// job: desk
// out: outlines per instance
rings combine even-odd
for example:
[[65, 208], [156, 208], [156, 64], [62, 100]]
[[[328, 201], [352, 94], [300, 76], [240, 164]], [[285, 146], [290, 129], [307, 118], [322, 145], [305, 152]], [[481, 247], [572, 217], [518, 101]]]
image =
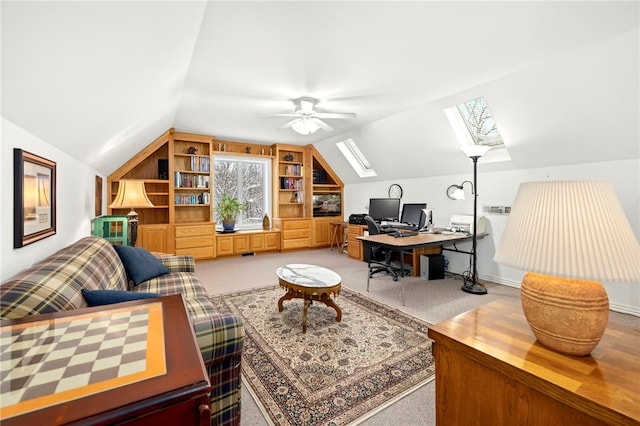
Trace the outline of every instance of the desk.
[[536, 425], [640, 425], [640, 351], [640, 330], [610, 322], [600, 343], [589, 356], [579, 357], [562, 355], [543, 346], [537, 342], [524, 317], [519, 301], [513, 300], [492, 302], [463, 314], [429, 327], [428, 336], [434, 340], [433, 349], [435, 360], [436, 423], [440, 426], [455, 425], [481, 426]]
[[198, 346], [181, 295], [170, 296], [27, 317], [15, 320], [4, 320], [0, 323], [1, 355], [3, 362], [13, 366], [8, 372], [4, 370], [0, 384], [1, 421], [3, 426], [19, 425], [70, 424], [94, 425], [117, 424], [162, 424], [209, 425], [209, 382]]
[[[367, 244], [372, 244], [397, 251], [400, 253], [401, 268], [404, 269], [404, 252], [417, 250], [432, 247], [440, 247], [457, 243], [469, 241], [472, 239], [472, 235], [460, 234], [442, 234], [420, 233], [417, 235], [406, 237], [397, 237], [387, 234], [372, 235], [355, 237], [360, 241]], [[403, 277], [400, 278], [402, 294], [402, 304], [405, 305]], [[480, 238], [488, 234], [481, 234], [476, 237]], [[368, 276], [367, 287], [369, 283], [369, 278]]]

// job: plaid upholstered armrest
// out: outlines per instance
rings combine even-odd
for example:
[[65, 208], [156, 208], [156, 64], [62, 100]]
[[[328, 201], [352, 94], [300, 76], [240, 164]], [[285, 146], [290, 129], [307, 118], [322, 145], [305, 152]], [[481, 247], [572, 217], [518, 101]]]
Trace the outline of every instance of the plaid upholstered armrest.
[[201, 351], [205, 365], [222, 360], [230, 356], [236, 355], [240, 355], [242, 350], [244, 337], [244, 327], [241, 318], [231, 313], [222, 313], [216, 312], [213, 305], [207, 297], [197, 297], [188, 299], [186, 304], [194, 329], [197, 341]]
[[159, 260], [168, 268], [170, 272], [195, 272], [195, 261], [193, 257], [194, 256], [183, 255], [179, 256], [165, 256], [159, 257]]

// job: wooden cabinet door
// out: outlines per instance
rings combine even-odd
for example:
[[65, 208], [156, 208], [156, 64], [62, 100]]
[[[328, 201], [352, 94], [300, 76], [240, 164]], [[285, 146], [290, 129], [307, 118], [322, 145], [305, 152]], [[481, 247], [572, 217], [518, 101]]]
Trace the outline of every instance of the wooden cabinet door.
[[330, 241], [330, 218], [317, 218], [312, 220], [312, 236], [311, 247], [319, 247], [328, 246]]
[[216, 245], [217, 255], [220, 256], [226, 255], [230, 255], [234, 253], [233, 237], [229, 235], [217, 235], [216, 238]]
[[172, 240], [169, 235], [169, 225], [158, 224], [156, 225], [142, 225], [138, 227], [139, 241], [137, 245], [143, 247], [151, 252], [174, 253], [173, 247], [169, 247], [169, 244]]
[[233, 253], [238, 254], [247, 253], [251, 251], [250, 248], [250, 235], [236, 235], [232, 237], [234, 238], [233, 247]]
[[278, 233], [269, 233], [265, 235], [265, 250], [278, 250], [279, 248], [280, 238], [280, 234]]
[[256, 252], [264, 251], [265, 249], [265, 235], [263, 234], [255, 234], [251, 235], [251, 251]]

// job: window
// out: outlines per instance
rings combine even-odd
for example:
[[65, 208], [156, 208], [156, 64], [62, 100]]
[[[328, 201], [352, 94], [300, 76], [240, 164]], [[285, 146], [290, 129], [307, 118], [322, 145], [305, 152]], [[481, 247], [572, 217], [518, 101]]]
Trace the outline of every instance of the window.
[[265, 213], [271, 214], [271, 163], [269, 159], [245, 157], [237, 157], [224, 155], [216, 156], [214, 163], [214, 212], [216, 222], [221, 223], [215, 209], [216, 204], [223, 194], [238, 198], [245, 208], [236, 221], [236, 229], [254, 229], [262, 227], [262, 221]]
[[338, 148], [356, 172], [361, 178], [368, 177], [377, 176], [376, 172], [351, 138], [336, 143]]
[[492, 148], [484, 159], [485, 162], [504, 161], [510, 160], [510, 158], [491, 112], [484, 97], [480, 97], [452, 107], [445, 109], [444, 112], [453, 128], [457, 138], [461, 146], [478, 145], [488, 146]]

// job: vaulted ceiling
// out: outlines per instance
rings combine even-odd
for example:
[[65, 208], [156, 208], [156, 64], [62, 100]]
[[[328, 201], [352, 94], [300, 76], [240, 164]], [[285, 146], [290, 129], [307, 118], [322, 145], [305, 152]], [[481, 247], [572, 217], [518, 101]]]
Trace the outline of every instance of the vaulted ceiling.
[[[335, 148], [335, 142], [351, 136], [357, 142], [383, 180], [469, 172], [469, 166], [443, 113], [444, 108], [484, 95], [513, 160], [485, 165], [484, 171], [583, 163], [639, 157], [640, 6], [637, 1], [535, 2], [450, 2], [422, 1], [400, 2], [321, 2], [305, 1], [271, 2], [166, 1], [116, 2], [78, 1], [21, 2], [1, 1], [2, 39], [2, 117], [107, 175], [170, 127], [223, 139], [263, 143], [314, 144], [346, 183], [360, 181]], [[326, 120], [335, 130], [302, 137], [290, 129], [278, 130], [287, 117], [265, 118], [257, 115], [294, 111], [292, 100], [304, 96], [317, 98], [319, 111], [356, 112], [355, 119]]]

